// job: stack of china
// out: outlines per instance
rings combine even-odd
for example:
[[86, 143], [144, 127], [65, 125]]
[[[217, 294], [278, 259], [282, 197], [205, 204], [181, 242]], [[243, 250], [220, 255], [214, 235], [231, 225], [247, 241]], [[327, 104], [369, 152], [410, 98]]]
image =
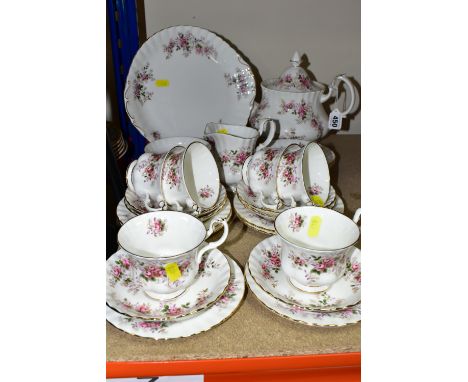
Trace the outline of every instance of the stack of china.
[[292, 208], [281, 213], [275, 220], [276, 235], [268, 238], [259, 243], [252, 251], [245, 268], [246, 280], [252, 292], [268, 309], [290, 320], [313, 326], [342, 326], [360, 322], [361, 272], [360, 250], [353, 245], [359, 240], [360, 232], [357, 222], [360, 218], [360, 209], [357, 210], [352, 220], [345, 216], [332, 210], [319, 207], [308, 206]]
[[107, 260], [107, 320], [116, 327], [131, 334], [158, 339], [164, 339], [185, 337], [205, 331], [217, 325], [231, 316], [240, 304], [245, 288], [242, 272], [237, 264], [217, 249], [228, 237], [228, 226], [226, 221], [220, 221], [224, 230], [220, 240], [206, 244], [205, 240], [213, 229], [214, 223], [208, 229], [197, 219], [189, 214], [173, 211], [159, 211], [144, 214], [131, 219], [120, 228], [118, 235], [118, 241], [121, 248]]
[[345, 212], [343, 202], [330, 184], [329, 167], [325, 156], [320, 144], [310, 142], [303, 147], [297, 144], [292, 144], [285, 147], [260, 149], [245, 161], [242, 170], [242, 181], [238, 184], [234, 201], [234, 208], [239, 219], [249, 226], [259, 231], [270, 234], [274, 233], [273, 222], [278, 215], [287, 209], [298, 206], [313, 205], [333, 209], [341, 213]]

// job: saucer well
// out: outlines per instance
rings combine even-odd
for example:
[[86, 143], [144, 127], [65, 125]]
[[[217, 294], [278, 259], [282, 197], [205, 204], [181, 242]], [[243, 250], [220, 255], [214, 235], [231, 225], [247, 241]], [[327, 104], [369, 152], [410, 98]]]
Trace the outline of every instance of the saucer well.
[[[313, 293], [302, 291], [294, 287], [291, 283], [281, 267], [281, 239], [277, 236], [273, 236], [262, 241], [251, 251], [248, 262], [250, 273], [256, 284], [267, 294], [273, 298], [286, 304], [299, 306], [310, 311], [333, 311], [345, 309], [360, 302], [361, 296], [361, 273], [360, 250], [353, 246], [347, 256], [345, 274], [325, 291]], [[307, 263], [303, 267], [306, 272], [315, 271], [307, 269]]]
[[244, 277], [241, 269], [233, 260], [226, 256], [230, 264], [231, 270], [230, 278], [227, 289], [216, 302], [210, 307], [197, 314], [182, 320], [174, 321], [152, 321], [131, 317], [121, 314], [107, 306], [106, 309], [106, 318], [109, 323], [121, 330], [132, 335], [160, 340], [180, 338], [187, 337], [204, 332], [220, 324], [230, 318], [235, 312], [239, 306], [243, 298], [245, 291], [245, 286]]
[[248, 265], [246, 263], [245, 272], [246, 281], [251, 291], [262, 304], [268, 309], [274, 313], [282, 317], [292, 321], [310, 326], [325, 327], [337, 327], [350, 325], [360, 322], [361, 318], [361, 303], [345, 309], [331, 312], [318, 311], [307, 311], [302, 307], [289, 305], [277, 300], [265, 292], [256, 284], [249, 271]]
[[[209, 307], [226, 291], [230, 277], [230, 266], [224, 255], [219, 250], [214, 250], [208, 253], [200, 265], [199, 272], [194, 282], [180, 295], [169, 300], [158, 300], [150, 297], [144, 290], [144, 273], [138, 274], [138, 268], [134, 265], [135, 260], [122, 249], [120, 249], [108, 259], [106, 268], [107, 276], [106, 295], [107, 305], [125, 315], [150, 320], [166, 321], [179, 319], [193, 314]], [[161, 272], [165, 272], [162, 267]]]

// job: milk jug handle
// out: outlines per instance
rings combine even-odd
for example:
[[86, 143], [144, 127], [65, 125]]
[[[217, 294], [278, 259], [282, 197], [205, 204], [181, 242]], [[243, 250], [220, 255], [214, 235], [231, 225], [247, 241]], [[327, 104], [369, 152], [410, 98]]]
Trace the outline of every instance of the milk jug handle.
[[257, 151], [262, 149], [266, 147], [270, 144], [274, 137], [276, 132], [276, 125], [272, 119], [264, 118], [266, 119], [259, 119], [258, 122], [259, 127], [258, 130], [260, 137], [266, 129], [266, 126], [269, 126], [268, 135], [264, 142], [260, 143], [256, 149]]

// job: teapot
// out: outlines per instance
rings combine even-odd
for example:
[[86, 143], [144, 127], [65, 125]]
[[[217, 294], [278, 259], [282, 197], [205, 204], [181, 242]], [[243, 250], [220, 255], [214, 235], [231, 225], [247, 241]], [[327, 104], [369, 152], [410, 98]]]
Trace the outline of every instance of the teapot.
[[[333, 113], [340, 114], [343, 119], [354, 108], [355, 98], [354, 86], [344, 74], [336, 76], [328, 87], [328, 91], [324, 93], [326, 86], [312, 81], [305, 70], [299, 66], [300, 62], [300, 55], [296, 51], [290, 61], [292, 65], [278, 78], [263, 81], [261, 85], [262, 89], [262, 98], [260, 104], [255, 104], [249, 121], [252, 127], [258, 128], [259, 120], [265, 118], [270, 118], [276, 121], [279, 134], [279, 138], [294, 139], [302, 139], [310, 141], [315, 141], [325, 136], [329, 131], [329, 118], [322, 104], [333, 96], [337, 96], [337, 87], [340, 81], [343, 81], [350, 95], [350, 104], [345, 111], [334, 110]], [[341, 129], [341, 124], [335, 125], [334, 129]]]

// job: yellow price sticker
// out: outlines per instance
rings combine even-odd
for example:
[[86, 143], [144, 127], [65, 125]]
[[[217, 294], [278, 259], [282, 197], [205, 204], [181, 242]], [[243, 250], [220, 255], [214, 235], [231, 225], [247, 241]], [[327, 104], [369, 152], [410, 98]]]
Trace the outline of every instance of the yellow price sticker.
[[181, 273], [177, 263], [169, 263], [164, 266], [166, 273], [170, 281], [173, 282], [177, 281], [181, 276]]
[[220, 129], [219, 129], [215, 132], [218, 133], [223, 134], [227, 134], [229, 133], [228, 129], [224, 128]]
[[319, 195], [312, 195], [311, 198], [313, 203], [317, 206], [322, 207], [324, 206], [324, 202]]
[[168, 87], [169, 85], [169, 80], [165, 79], [157, 79], [155, 82], [155, 86], [158, 87]]
[[319, 216], [312, 216], [310, 220], [307, 233], [309, 237], [315, 237], [319, 235], [320, 227], [322, 222], [322, 218]]

